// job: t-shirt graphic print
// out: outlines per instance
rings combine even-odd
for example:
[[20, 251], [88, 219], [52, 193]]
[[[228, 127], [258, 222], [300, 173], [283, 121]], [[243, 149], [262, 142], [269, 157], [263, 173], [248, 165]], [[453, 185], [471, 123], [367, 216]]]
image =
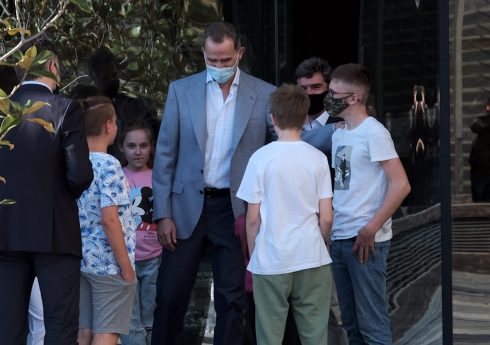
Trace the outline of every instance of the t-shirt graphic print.
[[349, 190], [350, 185], [351, 173], [351, 164], [352, 146], [338, 146], [334, 158], [335, 175], [334, 182], [334, 190]]

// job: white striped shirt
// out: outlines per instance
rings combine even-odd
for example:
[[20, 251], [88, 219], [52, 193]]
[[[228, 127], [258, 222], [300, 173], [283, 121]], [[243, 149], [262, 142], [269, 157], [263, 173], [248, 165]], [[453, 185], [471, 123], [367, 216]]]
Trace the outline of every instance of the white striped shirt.
[[238, 68], [226, 99], [227, 100], [223, 100], [223, 94], [218, 83], [213, 80], [209, 74], [207, 74], [206, 81], [206, 113], [207, 133], [204, 168], [204, 182], [207, 187], [220, 188], [230, 188], [230, 170], [232, 155], [232, 135], [236, 100], [238, 88], [240, 72]]

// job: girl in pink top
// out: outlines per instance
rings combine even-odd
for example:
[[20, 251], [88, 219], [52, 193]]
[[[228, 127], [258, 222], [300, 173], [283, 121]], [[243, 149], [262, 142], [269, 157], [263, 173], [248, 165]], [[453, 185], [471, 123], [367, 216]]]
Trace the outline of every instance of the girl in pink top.
[[136, 218], [137, 227], [136, 232], [136, 250], [135, 254], [136, 266], [136, 273], [138, 281], [138, 288], [135, 298], [130, 332], [129, 336], [121, 336], [122, 345], [130, 345], [150, 344], [153, 319], [153, 312], [155, 307], [156, 283], [162, 248], [157, 239], [156, 225], [152, 221], [152, 202], [153, 198], [152, 187], [152, 172], [154, 148], [154, 140], [150, 126], [140, 119], [135, 119], [124, 127], [121, 134], [121, 149], [124, 156], [123, 169], [131, 189], [131, 195], [132, 211]]

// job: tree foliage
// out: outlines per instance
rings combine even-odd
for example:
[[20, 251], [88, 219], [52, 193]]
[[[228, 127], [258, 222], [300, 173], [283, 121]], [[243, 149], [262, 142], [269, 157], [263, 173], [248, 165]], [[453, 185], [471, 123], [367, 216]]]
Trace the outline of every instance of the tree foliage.
[[92, 0], [91, 5], [93, 10], [89, 12], [78, 9], [66, 13], [57, 23], [55, 33], [61, 59], [65, 64], [64, 72], [66, 81], [73, 80], [77, 77], [84, 76], [76, 81], [71, 87], [77, 84], [90, 84], [86, 62], [91, 53], [99, 47], [104, 45], [110, 48], [120, 62], [121, 89], [130, 94], [143, 96], [153, 99], [157, 105], [162, 106], [169, 82], [185, 75], [193, 73], [203, 67], [203, 60], [200, 46], [203, 27], [210, 21], [217, 20], [221, 17], [221, 4], [215, 1], [191, 0], [172, 0], [168, 1], [156, 0]]
[[[158, 105], [162, 105], [170, 81], [194, 72], [203, 67], [200, 41], [203, 27], [210, 21], [218, 20], [222, 17], [220, 0], [37, 0], [0, 0], [0, 67], [23, 69], [25, 73], [19, 82], [6, 92], [0, 88], [0, 149], [14, 149], [14, 144], [4, 139], [6, 134], [24, 120], [25, 115], [33, 113], [43, 106], [49, 106], [40, 102], [21, 104], [11, 101], [12, 96], [27, 75], [55, 77], [41, 67], [52, 55], [45, 51], [37, 52], [35, 47], [22, 53], [22, 47], [39, 36], [47, 33], [56, 44], [58, 55], [62, 64], [62, 85], [67, 85], [66, 92], [78, 84], [93, 84], [88, 75], [87, 61], [91, 53], [101, 46], [108, 46], [119, 59], [122, 83], [122, 89], [130, 94], [144, 96], [151, 99]], [[38, 118], [28, 119], [42, 126], [48, 131], [53, 131], [52, 125]], [[0, 200], [0, 204], [11, 204], [13, 200]], [[0, 183], [6, 183], [5, 179], [0, 175]]]

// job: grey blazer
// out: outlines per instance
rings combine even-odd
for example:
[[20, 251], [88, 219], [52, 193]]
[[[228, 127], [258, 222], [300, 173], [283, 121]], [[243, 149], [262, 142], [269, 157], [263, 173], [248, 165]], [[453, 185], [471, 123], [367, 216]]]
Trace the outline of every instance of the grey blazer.
[[[203, 173], [206, 142], [207, 135], [205, 114], [206, 86], [206, 70], [171, 83], [169, 89], [162, 122], [158, 137], [153, 172], [153, 216], [154, 220], [170, 217], [175, 221], [178, 240], [190, 237], [200, 217], [204, 203], [204, 178]], [[275, 90], [274, 86], [241, 71], [235, 110], [235, 118], [233, 132], [232, 150], [233, 154], [230, 173], [230, 192], [235, 216], [245, 212], [245, 203], [235, 196], [241, 182], [246, 166], [251, 155], [270, 140], [274, 130], [270, 122], [269, 109], [269, 96]]]

